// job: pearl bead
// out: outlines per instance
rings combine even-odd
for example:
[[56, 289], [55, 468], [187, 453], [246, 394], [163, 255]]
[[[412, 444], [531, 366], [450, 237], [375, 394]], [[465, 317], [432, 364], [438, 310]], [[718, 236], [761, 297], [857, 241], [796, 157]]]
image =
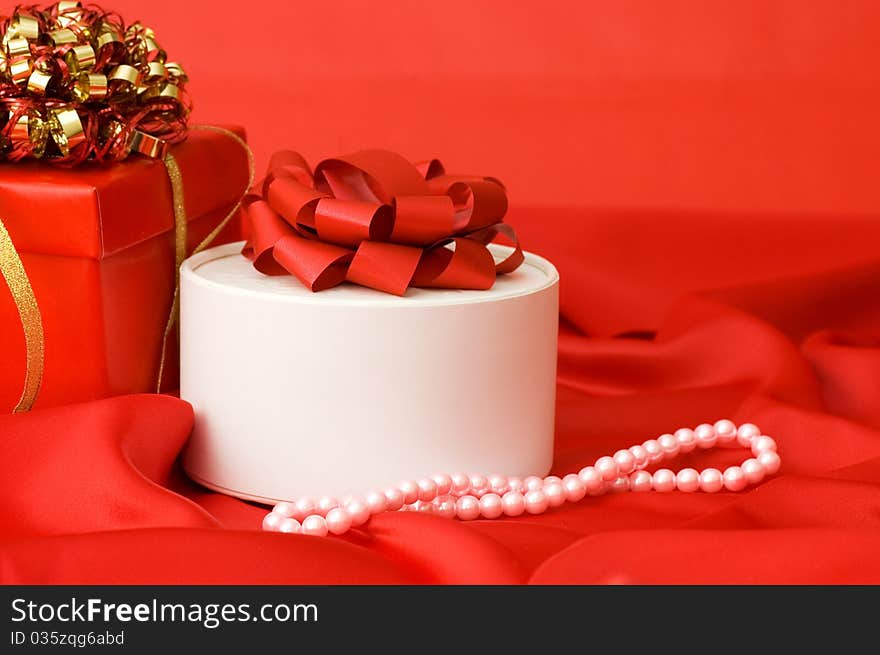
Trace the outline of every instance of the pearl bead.
[[389, 488], [384, 491], [384, 495], [386, 500], [386, 509], [389, 511], [398, 511], [404, 506], [405, 498], [403, 492], [395, 488]]
[[480, 516], [480, 501], [475, 497], [468, 494], [457, 499], [456, 508], [457, 517], [461, 520], [473, 520]]
[[723, 474], [723, 479], [724, 487], [728, 490], [734, 492], [740, 491], [746, 487], [748, 483], [746, 475], [742, 468], [739, 466], [733, 466], [726, 468]]
[[301, 497], [294, 502], [295, 510], [294, 517], [300, 520], [311, 514], [315, 513], [317, 510], [316, 502], [312, 498], [306, 497]]
[[419, 490], [418, 493], [418, 499], [422, 501], [431, 501], [437, 494], [437, 485], [430, 479], [426, 478], [422, 478], [417, 480], [416, 484]]
[[753, 439], [760, 435], [760, 430], [755, 424], [747, 423], [740, 426], [737, 431], [737, 443], [744, 448], [750, 448], [752, 439]]
[[699, 472], [692, 468], [685, 468], [678, 472], [676, 476], [676, 488], [683, 492], [694, 492], [699, 488], [700, 480]]
[[699, 487], [703, 492], [710, 493], [715, 493], [721, 490], [724, 485], [724, 480], [721, 471], [715, 468], [708, 468], [699, 473]]
[[634, 459], [634, 467], [640, 469], [647, 465], [650, 459], [648, 451], [641, 445], [634, 445], [629, 450]]
[[293, 517], [296, 513], [296, 508], [294, 504], [289, 502], [281, 502], [276, 504], [272, 511], [274, 513], [278, 515], [283, 518], [289, 518]]
[[419, 486], [413, 481], [403, 481], [398, 484], [398, 489], [403, 493], [405, 504], [411, 504], [417, 501], [419, 497]]
[[566, 492], [561, 481], [557, 482], [552, 482], [546, 485], [543, 490], [547, 498], [549, 507], [553, 508], [562, 505], [566, 500]]
[[284, 533], [299, 533], [301, 530], [301, 524], [296, 519], [290, 518], [285, 518], [280, 521], [278, 528], [278, 531]]
[[455, 518], [456, 514], [456, 498], [448, 494], [440, 495], [432, 501], [433, 509], [433, 513], [444, 518]]
[[327, 535], [328, 531], [328, 527], [325, 518], [317, 514], [313, 514], [305, 518], [302, 524], [301, 529], [302, 533], [306, 535], [317, 536], [322, 537]]
[[653, 439], [647, 441], [642, 445], [648, 454], [649, 462], [655, 463], [661, 460], [664, 456], [664, 452], [658, 441]]
[[481, 515], [487, 519], [494, 519], [500, 517], [503, 511], [502, 497], [495, 493], [488, 493], [480, 498], [479, 502]]
[[699, 424], [694, 431], [697, 441], [698, 447], [702, 449], [708, 449], [713, 447], [717, 441], [717, 435], [713, 426], [709, 424]]
[[767, 450], [758, 455], [757, 459], [763, 468], [765, 475], [773, 475], [779, 470], [781, 463], [780, 457], [775, 451]]
[[339, 506], [339, 502], [336, 498], [325, 496], [319, 499], [316, 504], [316, 512], [324, 516], [332, 509]]
[[371, 514], [376, 515], [385, 512], [388, 504], [384, 493], [374, 492], [368, 492], [364, 499], [367, 506]]
[[620, 473], [617, 465], [613, 458], [609, 456], [600, 457], [595, 463], [594, 466], [599, 473], [602, 479], [606, 481], [610, 481], [616, 479]]
[[333, 534], [340, 535], [348, 531], [351, 527], [351, 518], [345, 509], [337, 507], [329, 511], [326, 516], [326, 526], [329, 532]]
[[660, 469], [655, 471], [652, 477], [652, 483], [653, 489], [659, 492], [664, 493], [673, 491], [675, 489], [676, 481], [676, 477], [674, 472], [668, 469]]
[[525, 491], [532, 491], [539, 490], [543, 488], [543, 479], [536, 476], [529, 476], [524, 479]]
[[[371, 516], [387, 511], [411, 511], [464, 520], [518, 516], [524, 513], [539, 514], [568, 502], [578, 502], [587, 495], [597, 496], [606, 492], [647, 491], [669, 492], [677, 489], [684, 492], [703, 491], [712, 494], [724, 488], [735, 493], [778, 471], [781, 465], [775, 441], [752, 424], [745, 424], [738, 429], [730, 420], [723, 419], [713, 424], [704, 423], [691, 430], [684, 428], [600, 458], [594, 464], [562, 478], [555, 476], [508, 477], [497, 474], [451, 475], [443, 473], [412, 481], [405, 481], [382, 492], [371, 491], [364, 497], [348, 496], [340, 502], [328, 495], [317, 500], [305, 496], [290, 502], [280, 502], [262, 519], [263, 530], [324, 536], [330, 533], [339, 535], [367, 522]], [[702, 448], [731, 445], [735, 442], [751, 449], [753, 455], [738, 466], [729, 466], [723, 473], [713, 467], [700, 472], [686, 467], [677, 473], [665, 468], [651, 474], [644, 468], [664, 458]]]
[[453, 485], [451, 476], [444, 474], [438, 474], [431, 477], [436, 486], [438, 495], [445, 495], [450, 493]]
[[632, 472], [635, 466], [635, 459], [630, 451], [621, 449], [615, 452], [612, 458], [618, 469], [621, 474], [626, 475]]
[[625, 476], [621, 476], [608, 483], [609, 490], [613, 493], [619, 493], [629, 491], [630, 487], [630, 481], [629, 477]]
[[268, 531], [277, 531], [281, 523], [286, 517], [277, 513], [274, 510], [265, 516], [262, 523], [263, 530]]
[[663, 451], [665, 456], [671, 458], [678, 454], [679, 450], [679, 442], [672, 434], [668, 434], [661, 435], [657, 440]]
[[549, 502], [547, 497], [543, 490], [531, 490], [525, 496], [525, 510], [531, 514], [541, 514], [547, 510]]
[[359, 498], [353, 498], [346, 504], [345, 508], [351, 519], [351, 523], [353, 527], [357, 527], [366, 523], [370, 516], [370, 511], [365, 501]]
[[732, 421], [725, 419], [716, 422], [714, 425], [715, 432], [718, 438], [718, 443], [721, 445], [728, 445], [734, 442], [737, 436], [737, 430], [735, 425]]
[[750, 484], [758, 484], [764, 477], [764, 471], [763, 467], [757, 459], [751, 458], [746, 460], [742, 463], [741, 467], [746, 476], [747, 480]]
[[471, 491], [475, 496], [480, 497], [489, 491], [489, 482], [487, 477], [483, 475], [472, 475], [470, 478]]
[[751, 450], [755, 457], [766, 451], [776, 451], [777, 447], [775, 442], [771, 437], [765, 436], [760, 436], [752, 441]]
[[508, 489], [508, 481], [505, 476], [497, 474], [489, 475], [488, 481], [490, 490], [500, 496], [504, 494]]
[[630, 489], [634, 492], [646, 492], [652, 490], [652, 476], [648, 471], [640, 470], [634, 473], [630, 478]]
[[679, 445], [679, 452], [684, 453], [692, 452], [696, 446], [696, 436], [693, 430], [683, 428], [678, 430], [673, 434], [678, 441]]
[[584, 485], [586, 493], [593, 495], [600, 493], [604, 486], [601, 474], [592, 466], [588, 466], [581, 469], [578, 475], [579, 478]]
[[452, 486], [452, 492], [456, 494], [464, 494], [470, 489], [470, 479], [467, 475], [461, 474], [451, 474]]
[[565, 476], [562, 483], [565, 491], [567, 502], [579, 502], [586, 494], [586, 489], [583, 483], [577, 475], [574, 474], [570, 474]]
[[508, 491], [502, 498], [502, 502], [504, 514], [511, 517], [515, 517], [521, 515], [525, 510], [525, 502], [523, 494], [518, 491]]

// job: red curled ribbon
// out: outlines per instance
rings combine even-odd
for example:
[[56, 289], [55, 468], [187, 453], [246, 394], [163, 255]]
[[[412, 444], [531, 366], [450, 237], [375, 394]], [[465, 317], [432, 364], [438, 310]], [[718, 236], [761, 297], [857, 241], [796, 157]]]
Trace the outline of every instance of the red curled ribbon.
[[[410, 287], [486, 290], [493, 286], [496, 276], [514, 271], [525, 259], [512, 228], [502, 222], [507, 209], [506, 190], [498, 180], [487, 177], [447, 175], [438, 159], [414, 164], [395, 153], [381, 150], [366, 150], [320, 162], [313, 173], [301, 155], [285, 150], [272, 155], [266, 179], [243, 200], [251, 236], [242, 251], [264, 275], [293, 274], [312, 291], [321, 291], [346, 281], [401, 296]], [[514, 250], [498, 263], [486, 246], [501, 235], [513, 242]]]

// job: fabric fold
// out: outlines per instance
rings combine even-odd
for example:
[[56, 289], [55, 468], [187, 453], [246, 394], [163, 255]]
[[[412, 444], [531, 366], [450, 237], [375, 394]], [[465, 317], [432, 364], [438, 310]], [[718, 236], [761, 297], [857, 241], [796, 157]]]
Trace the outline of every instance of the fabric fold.
[[[798, 234], [798, 249], [786, 248], [799, 217], [672, 215], [542, 207], [519, 211], [516, 222], [534, 248], [558, 267], [563, 281], [554, 475], [591, 464], [600, 455], [681, 426], [727, 417], [757, 423], [777, 440], [785, 464], [776, 477], [744, 493], [621, 493], [586, 499], [536, 516], [462, 522], [410, 511], [376, 516], [362, 529], [328, 539], [260, 532], [267, 508], [210, 491], [186, 479], [176, 464], [193, 423], [193, 411], [179, 399], [146, 394], [0, 417], [0, 583], [277, 583], [326, 584], [479, 583], [880, 583], [876, 557], [880, 516], [880, 406], [876, 401], [876, 364], [880, 355], [880, 315], [873, 300], [880, 292], [879, 223], [864, 216], [830, 216]], [[676, 461], [676, 467], [725, 467], [742, 461], [740, 450], [696, 450]], [[355, 251], [331, 245], [342, 258]]]

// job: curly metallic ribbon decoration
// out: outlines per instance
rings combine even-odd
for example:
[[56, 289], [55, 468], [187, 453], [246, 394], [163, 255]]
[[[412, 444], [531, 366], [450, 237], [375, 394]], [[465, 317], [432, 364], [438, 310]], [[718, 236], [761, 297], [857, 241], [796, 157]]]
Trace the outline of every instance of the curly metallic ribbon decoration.
[[57, 165], [72, 166], [87, 160], [106, 162], [124, 159], [132, 151], [158, 158], [164, 157], [167, 145], [185, 139], [187, 120], [191, 109], [185, 86], [188, 78], [180, 65], [169, 61], [151, 29], [136, 22], [127, 26], [119, 16], [94, 6], [84, 6], [77, 0], [63, 0], [47, 7], [17, 6], [9, 18], [0, 17], [0, 160], [42, 159]]
[[[44, 9], [23, 5], [15, 8], [11, 17], [0, 17], [0, 110], [0, 160], [40, 159], [53, 164], [72, 166], [87, 160], [102, 162], [122, 160], [132, 152], [163, 160], [171, 184], [175, 224], [175, 263], [177, 271], [186, 255], [187, 230], [182, 175], [168, 146], [185, 138], [190, 107], [185, 87], [188, 78], [180, 65], [168, 61], [152, 30], [136, 22], [126, 26], [118, 16], [93, 6], [84, 7], [78, 0], [62, 0]], [[30, 410], [37, 398], [42, 380], [45, 351], [42, 317], [30, 281], [11, 237], [0, 220], [0, 270], [13, 296], [25, 335], [27, 363], [24, 389], [14, 412]], [[163, 339], [158, 388], [164, 371], [168, 338], [173, 331], [179, 309], [179, 273], [176, 272], [174, 296]], [[240, 137], [222, 128], [200, 126], [196, 128], [226, 134], [242, 145], [248, 156], [251, 186], [254, 175], [253, 153]], [[195, 251], [206, 248], [234, 217], [240, 206], [240, 200]]]
[[[525, 259], [513, 229], [502, 222], [508, 206], [504, 186], [495, 178], [447, 174], [438, 159], [413, 164], [394, 152], [367, 150], [319, 162], [313, 174], [300, 154], [283, 150], [272, 157], [268, 174], [258, 190], [250, 193], [244, 202], [252, 236], [242, 251], [260, 272], [272, 275], [293, 273], [312, 292], [327, 289], [346, 281], [402, 296], [410, 286], [455, 289], [491, 289], [497, 276], [514, 271]], [[501, 234], [514, 243], [514, 250], [497, 264], [487, 246]]]

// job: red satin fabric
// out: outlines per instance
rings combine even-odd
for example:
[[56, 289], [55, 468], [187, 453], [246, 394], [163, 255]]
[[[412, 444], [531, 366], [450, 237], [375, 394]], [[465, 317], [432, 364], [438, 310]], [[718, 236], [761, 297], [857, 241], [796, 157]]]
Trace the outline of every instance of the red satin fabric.
[[[410, 513], [379, 516], [367, 529], [342, 538], [323, 539], [258, 532], [264, 509], [201, 489], [183, 478], [174, 463], [193, 422], [189, 406], [171, 397], [133, 396], [0, 418], [0, 580], [9, 583], [198, 583], [880, 583], [880, 318], [880, 221], [850, 216], [667, 214], [535, 209], [515, 211], [510, 219], [530, 245], [556, 263], [562, 275], [558, 421], [555, 472], [569, 472], [608, 452], [674, 428], [724, 417], [757, 423], [778, 440], [784, 464], [779, 476], [740, 494], [624, 494], [591, 499], [536, 517], [463, 523]], [[675, 465], [725, 466], [740, 458], [740, 451], [696, 452]]]
[[[260, 191], [247, 196], [244, 205], [250, 236], [242, 251], [260, 272], [271, 275], [292, 273], [311, 291], [320, 291], [347, 281], [402, 297], [410, 286], [436, 288], [485, 290], [493, 286], [496, 276], [516, 269], [524, 259], [513, 229], [501, 222], [508, 208], [504, 185], [492, 178], [446, 174], [439, 159], [413, 164], [394, 152], [379, 150], [365, 150], [320, 162], [313, 173], [300, 154], [288, 151], [274, 153]], [[501, 234], [514, 243], [514, 250], [497, 264], [486, 246]]]

